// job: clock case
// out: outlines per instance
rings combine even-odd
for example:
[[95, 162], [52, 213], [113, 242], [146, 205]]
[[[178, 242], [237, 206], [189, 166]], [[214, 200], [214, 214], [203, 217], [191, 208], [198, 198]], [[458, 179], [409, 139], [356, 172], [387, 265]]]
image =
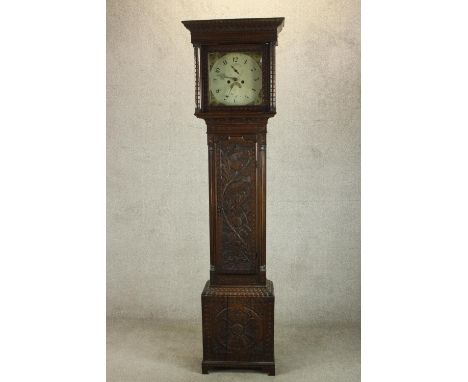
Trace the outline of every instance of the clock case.
[[[273, 283], [266, 278], [266, 143], [267, 121], [276, 114], [275, 95], [275, 50], [278, 34], [284, 25], [284, 18], [264, 18], [258, 19], [195, 20], [182, 22], [191, 33], [191, 41], [194, 47], [195, 71], [195, 116], [204, 119], [207, 125], [209, 189], [210, 263], [210, 277], [202, 293], [203, 356], [202, 371], [205, 375], [210, 368], [254, 368], [262, 370], [270, 375], [275, 375], [274, 347], [274, 298]], [[208, 105], [208, 53], [213, 52], [241, 52], [256, 51], [262, 53], [262, 83], [263, 101], [261, 105], [232, 106]]]

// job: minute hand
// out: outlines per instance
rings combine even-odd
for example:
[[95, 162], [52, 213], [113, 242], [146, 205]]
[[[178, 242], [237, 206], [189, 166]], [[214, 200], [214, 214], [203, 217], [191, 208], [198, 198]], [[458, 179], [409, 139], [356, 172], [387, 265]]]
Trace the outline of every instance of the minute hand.
[[231, 64], [231, 68], [238, 74], [241, 74], [234, 68]]
[[226, 98], [229, 97], [234, 85], [234, 82], [230, 87], [230, 89], [227, 95], [226, 94]]

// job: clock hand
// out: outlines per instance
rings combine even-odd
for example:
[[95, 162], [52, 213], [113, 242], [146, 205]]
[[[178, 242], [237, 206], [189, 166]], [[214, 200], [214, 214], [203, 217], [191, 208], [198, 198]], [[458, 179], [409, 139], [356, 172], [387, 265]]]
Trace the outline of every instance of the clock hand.
[[222, 79], [227, 78], [229, 78], [234, 80], [235, 81], [239, 80], [235, 77], [226, 76], [225, 74], [221, 74], [219, 75]]
[[234, 68], [231, 64], [231, 68], [238, 74], [241, 74]]
[[229, 96], [232, 90], [235, 83], [233, 83], [230, 87], [230, 89], [227, 95], [226, 96], [226, 97], [230, 97]]

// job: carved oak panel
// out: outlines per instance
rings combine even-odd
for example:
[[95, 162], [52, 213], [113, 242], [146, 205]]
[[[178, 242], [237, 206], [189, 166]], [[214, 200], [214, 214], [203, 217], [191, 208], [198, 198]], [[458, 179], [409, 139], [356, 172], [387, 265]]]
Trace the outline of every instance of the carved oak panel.
[[218, 346], [224, 348], [224, 351], [228, 353], [243, 352], [255, 349], [263, 338], [262, 321], [259, 315], [252, 309], [241, 304], [230, 306], [221, 310], [215, 317], [214, 324], [216, 335], [216, 341]]
[[265, 287], [239, 287], [227, 288], [211, 287], [208, 283], [202, 294], [204, 357], [204, 361], [244, 361], [273, 362], [274, 302], [273, 287], [270, 280]]
[[255, 273], [258, 269], [257, 242], [257, 181], [256, 177], [257, 159], [257, 145], [254, 137], [246, 136], [224, 136], [215, 143], [216, 190], [217, 222], [216, 226], [217, 270], [223, 273]]

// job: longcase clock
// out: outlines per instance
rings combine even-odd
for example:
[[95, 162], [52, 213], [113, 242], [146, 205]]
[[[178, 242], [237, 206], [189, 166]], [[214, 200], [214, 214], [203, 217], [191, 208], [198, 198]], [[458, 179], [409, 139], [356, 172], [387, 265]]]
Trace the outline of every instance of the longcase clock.
[[261, 18], [257, 19], [237, 19], [182, 21], [186, 28], [190, 30], [195, 59], [195, 116], [206, 120], [207, 128], [209, 180], [210, 276], [202, 293], [203, 355], [202, 370], [205, 375], [212, 368], [244, 368], [259, 369], [271, 375], [275, 375], [274, 346], [274, 298], [273, 283], [266, 278], [266, 210], [266, 136], [268, 118], [275, 116], [275, 50], [278, 35], [284, 23], [284, 18]]

